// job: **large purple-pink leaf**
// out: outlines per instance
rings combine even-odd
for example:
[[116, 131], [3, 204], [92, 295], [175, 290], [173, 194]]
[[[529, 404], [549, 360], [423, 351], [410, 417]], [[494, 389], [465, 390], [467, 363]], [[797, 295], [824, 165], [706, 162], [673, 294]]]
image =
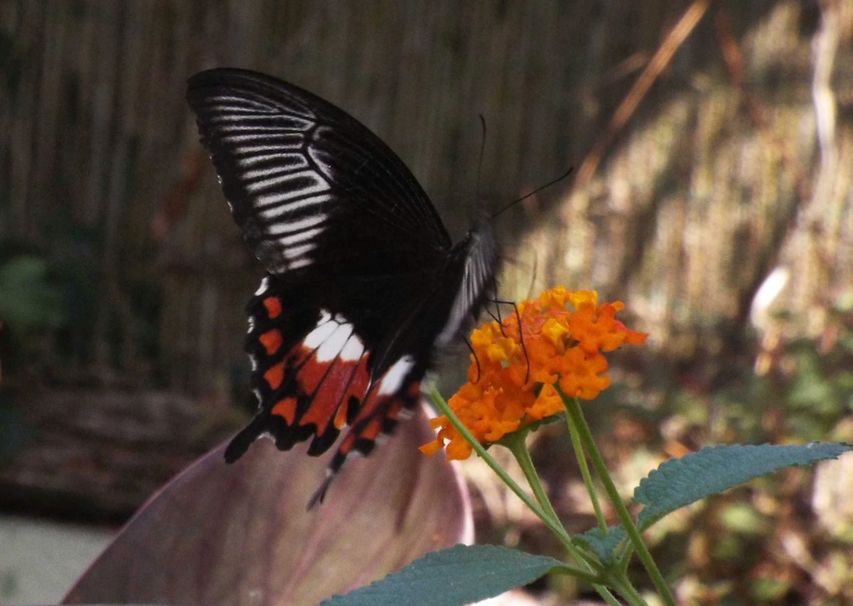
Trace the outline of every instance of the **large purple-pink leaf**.
[[221, 446], [204, 456], [165, 487], [140, 510], [66, 596], [65, 603], [118, 603], [137, 602], [190, 605], [230, 604], [260, 606], [314, 604], [335, 593], [344, 592], [377, 579], [429, 551], [472, 540], [470, 507], [456, 470], [441, 456], [425, 457], [416, 447], [434, 437], [422, 415], [401, 424], [389, 442], [377, 448], [369, 458], [350, 461], [331, 485], [324, 503], [306, 512], [307, 501], [323, 477], [327, 457], [307, 457], [303, 446], [282, 454], [267, 440], [258, 441], [235, 465], [224, 464]]

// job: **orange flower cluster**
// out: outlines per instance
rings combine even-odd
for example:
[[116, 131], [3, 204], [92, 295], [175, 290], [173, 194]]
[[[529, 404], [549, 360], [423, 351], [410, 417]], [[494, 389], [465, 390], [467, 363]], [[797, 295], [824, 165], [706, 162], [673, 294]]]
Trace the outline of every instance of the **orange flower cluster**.
[[[558, 385], [564, 394], [588, 400], [593, 399], [610, 384], [607, 361], [601, 353], [612, 351], [624, 344], [643, 344], [647, 335], [626, 328], [615, 316], [624, 306], [620, 301], [598, 305], [596, 291], [569, 291], [561, 286], [541, 293], [538, 299], [519, 303], [520, 328], [517, 314], [510, 314], [501, 324], [491, 321], [472, 331], [471, 342], [475, 354], [468, 372], [468, 382], [448, 401], [451, 408], [478, 441], [485, 444], [493, 443], [524, 425], [564, 411], [562, 400], [554, 386]], [[443, 415], [431, 421], [438, 434], [435, 440], [421, 447], [422, 453], [433, 454], [446, 445], [448, 459], [464, 459], [471, 455], [472, 448]]]

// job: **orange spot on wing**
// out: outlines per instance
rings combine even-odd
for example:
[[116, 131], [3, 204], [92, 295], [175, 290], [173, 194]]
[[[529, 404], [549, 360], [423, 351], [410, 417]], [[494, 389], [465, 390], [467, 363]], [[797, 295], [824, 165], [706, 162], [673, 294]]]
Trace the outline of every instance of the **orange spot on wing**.
[[284, 377], [284, 362], [282, 361], [269, 368], [264, 374], [264, 378], [272, 390], [278, 389], [282, 382]]
[[319, 362], [312, 358], [306, 361], [298, 372], [297, 379], [303, 392], [307, 394], [313, 394], [323, 380], [330, 366], [330, 362]]
[[352, 449], [354, 445], [357, 435], [350, 429], [342, 440], [338, 449], [338, 453], [346, 457]]
[[260, 335], [259, 339], [266, 350], [267, 354], [270, 355], [274, 354], [281, 346], [283, 341], [281, 332], [277, 329], [272, 329]]
[[334, 422], [334, 426], [338, 429], [340, 429], [346, 425], [346, 419], [349, 406], [349, 402], [348, 398], [344, 398], [341, 405], [338, 410], [335, 416]]
[[288, 425], [292, 425], [295, 418], [297, 407], [297, 399], [290, 397], [281, 400], [274, 405], [271, 410], [271, 414], [281, 416], [285, 420]]
[[362, 438], [370, 440], [375, 440], [379, 433], [381, 429], [381, 425], [382, 419], [376, 418], [371, 420], [359, 434], [359, 438]]
[[281, 300], [277, 297], [272, 296], [264, 298], [262, 302], [264, 306], [267, 310], [268, 315], [270, 319], [274, 319], [281, 315], [282, 311], [282, 307]]

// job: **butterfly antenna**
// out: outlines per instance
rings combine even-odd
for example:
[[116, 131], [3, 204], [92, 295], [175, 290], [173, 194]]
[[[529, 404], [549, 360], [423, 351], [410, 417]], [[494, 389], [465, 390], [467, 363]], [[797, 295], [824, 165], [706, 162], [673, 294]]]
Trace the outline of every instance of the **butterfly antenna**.
[[507, 336], [503, 325], [503, 321], [501, 316], [499, 307], [497, 305], [497, 301], [493, 301], [496, 305], [495, 309], [497, 313], [494, 313], [490, 310], [487, 309], [486, 311], [493, 320], [498, 323], [502, 335], [505, 339]]
[[476, 199], [479, 199], [481, 191], [480, 189], [481, 185], [482, 170], [484, 161], [484, 157], [487, 129], [486, 122], [483, 114], [478, 114], [481, 128], [481, 138], [478, 163], [476, 179]]
[[528, 383], [530, 376], [530, 362], [524, 339], [522, 324], [519, 311], [516, 302], [511, 302], [518, 324], [519, 338], [523, 353], [525, 357], [526, 365], [525, 384]]
[[[499, 310], [497, 306], [503, 304], [512, 306], [517, 320], [520, 344], [525, 358], [526, 364], [525, 384], [529, 381], [530, 375], [530, 362], [524, 339], [522, 324], [517, 304], [513, 301], [494, 299], [493, 301], [496, 305], [496, 309]], [[506, 335], [503, 331], [503, 327], [501, 323], [502, 333], [505, 337]]]
[[472, 345], [469, 340], [470, 339], [465, 338], [464, 341], [471, 353], [474, 359], [476, 366], [477, 372], [476, 379], [474, 382], [475, 384], [479, 382], [481, 375], [481, 371], [480, 362], [478, 357]]
[[519, 198], [508, 203], [491, 215], [489, 218], [493, 219], [512, 207], [526, 199], [531, 197], [545, 189], [567, 178], [573, 171], [575, 167], [569, 167], [569, 169], [559, 176]]

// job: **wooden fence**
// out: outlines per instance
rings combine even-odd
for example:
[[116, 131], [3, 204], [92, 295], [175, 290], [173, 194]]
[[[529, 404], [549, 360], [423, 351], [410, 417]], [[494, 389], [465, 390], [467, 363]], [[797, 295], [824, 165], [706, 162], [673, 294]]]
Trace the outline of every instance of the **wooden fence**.
[[[245, 252], [200, 146], [184, 97], [185, 77], [208, 66], [229, 65], [259, 69], [298, 83], [352, 112], [385, 139], [422, 181], [456, 236], [479, 205], [495, 207], [575, 166], [574, 176], [500, 217], [499, 229], [511, 252], [503, 284], [507, 296], [520, 296], [531, 286], [561, 283], [628, 300], [657, 345], [696, 351], [697, 329], [726, 324], [736, 332], [748, 329], [756, 292], [775, 268], [785, 285], [774, 304], [793, 313], [788, 329], [815, 334], [827, 328], [830, 309], [853, 285], [853, 220], [851, 182], [853, 159], [853, 12], [850, 2], [751, 1], [537, 2], [292, 2], [288, 1], [6, 2], [0, 4], [3, 77], [0, 105], [0, 236], [25, 242], [59, 264], [80, 263], [97, 287], [75, 363], [95, 374], [121, 371], [193, 391], [228, 389], [245, 364], [239, 347], [245, 325], [241, 310], [261, 270]], [[488, 123], [478, 195], [476, 178], [481, 139], [478, 112]]]

